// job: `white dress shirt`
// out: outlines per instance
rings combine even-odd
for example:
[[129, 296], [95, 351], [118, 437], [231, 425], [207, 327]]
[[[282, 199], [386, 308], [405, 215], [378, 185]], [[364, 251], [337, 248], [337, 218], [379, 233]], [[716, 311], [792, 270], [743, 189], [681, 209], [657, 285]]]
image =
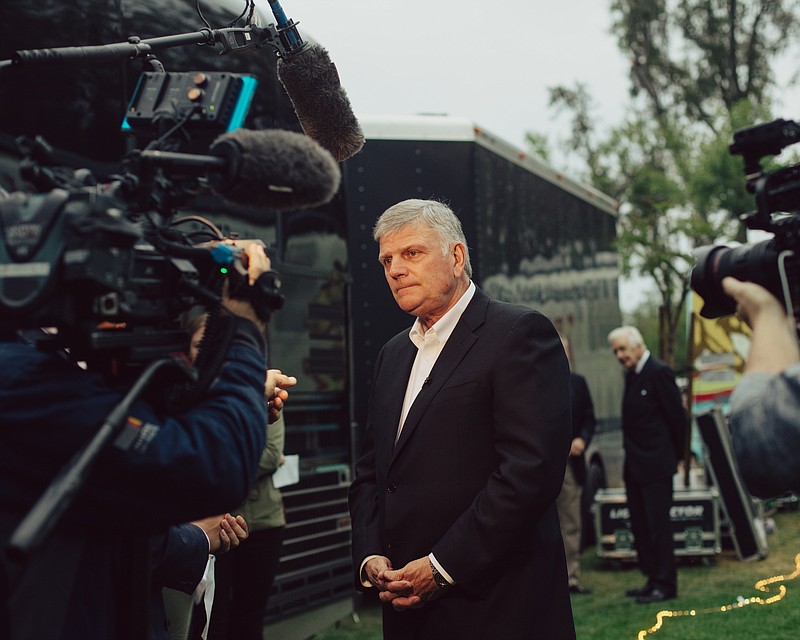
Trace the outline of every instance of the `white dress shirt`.
[[431, 327], [423, 335], [420, 320], [417, 318], [409, 332], [409, 338], [418, 349], [409, 378], [397, 432], [396, 441], [399, 437], [404, 423], [408, 413], [416, 397], [424, 385], [430, 378], [430, 372], [466, 308], [474, 295], [476, 287], [471, 281], [469, 287], [453, 307], [449, 310]]

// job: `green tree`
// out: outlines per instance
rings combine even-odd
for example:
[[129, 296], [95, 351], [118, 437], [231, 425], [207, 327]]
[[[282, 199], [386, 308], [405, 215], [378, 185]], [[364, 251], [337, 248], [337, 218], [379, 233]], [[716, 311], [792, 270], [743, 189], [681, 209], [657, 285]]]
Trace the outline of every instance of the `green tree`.
[[634, 97], [642, 96], [655, 118], [666, 115], [692, 123], [698, 123], [715, 132], [720, 128], [720, 105], [728, 114], [743, 100], [759, 105], [768, 98], [776, 79], [771, 65], [776, 57], [787, 49], [797, 31], [797, 0], [611, 0], [612, 30], [621, 50], [631, 57], [631, 92]]
[[550, 105], [571, 115], [571, 132], [564, 149], [583, 158], [588, 180], [621, 203], [618, 230], [618, 247], [623, 275], [638, 273], [652, 277], [658, 294], [657, 315], [659, 322], [658, 353], [674, 366], [676, 343], [689, 287], [688, 274], [693, 264], [692, 247], [732, 237], [744, 238], [738, 219], [753, 208], [753, 197], [746, 192], [742, 161], [727, 152], [734, 131], [769, 117], [769, 98], [776, 85], [772, 64], [788, 46], [798, 27], [799, 0], [611, 0], [612, 30], [621, 51], [631, 60], [630, 104], [624, 121], [600, 137], [591, 116], [591, 98], [583, 85], [550, 89]]

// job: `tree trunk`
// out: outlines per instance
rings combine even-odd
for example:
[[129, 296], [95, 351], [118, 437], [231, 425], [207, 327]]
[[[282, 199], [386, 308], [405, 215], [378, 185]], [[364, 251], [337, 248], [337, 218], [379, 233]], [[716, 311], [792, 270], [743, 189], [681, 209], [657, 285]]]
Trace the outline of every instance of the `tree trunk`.
[[674, 340], [672, 337], [672, 330], [669, 302], [659, 305], [659, 357], [667, 363], [673, 370], [675, 357], [674, 348]]

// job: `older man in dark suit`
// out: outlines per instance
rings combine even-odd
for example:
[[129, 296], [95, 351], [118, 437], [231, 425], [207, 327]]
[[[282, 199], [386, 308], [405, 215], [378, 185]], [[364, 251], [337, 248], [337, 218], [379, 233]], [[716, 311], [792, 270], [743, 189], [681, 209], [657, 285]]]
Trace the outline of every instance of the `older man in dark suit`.
[[646, 347], [638, 328], [624, 325], [612, 331], [607, 338], [614, 354], [627, 373], [622, 408], [623, 443], [625, 450], [624, 479], [634, 541], [640, 568], [648, 580], [643, 587], [628, 590], [626, 594], [642, 604], [667, 600], [677, 596], [677, 580], [670, 515], [672, 500], [672, 480], [685, 448], [688, 429], [688, 417], [672, 370], [668, 365], [652, 356]]
[[360, 588], [378, 587], [383, 604], [384, 637], [390, 640], [439, 640], [443, 638], [544, 638], [558, 640], [575, 638], [556, 503], [570, 446], [569, 368], [559, 337], [549, 320], [532, 309], [491, 300], [472, 284], [468, 248], [458, 219], [447, 206], [434, 201], [408, 200], [389, 208], [378, 220], [374, 232], [387, 281], [399, 307], [417, 318], [413, 326], [386, 343], [378, 357], [366, 434], [350, 495], [353, 535], [353, 559]]

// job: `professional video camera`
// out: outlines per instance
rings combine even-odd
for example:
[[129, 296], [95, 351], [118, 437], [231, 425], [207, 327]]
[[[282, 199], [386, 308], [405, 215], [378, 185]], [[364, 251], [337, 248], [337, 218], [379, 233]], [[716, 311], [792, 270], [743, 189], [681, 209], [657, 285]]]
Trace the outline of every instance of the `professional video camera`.
[[707, 246], [696, 249], [697, 264], [691, 272], [691, 287], [703, 298], [704, 304], [701, 315], [707, 319], [735, 313], [737, 303], [724, 293], [720, 283], [724, 277], [730, 276], [762, 285], [783, 302], [788, 311], [796, 318], [800, 316], [800, 246], [800, 163], [768, 172], [763, 171], [761, 164], [762, 157], [780, 154], [782, 149], [800, 140], [800, 125], [793, 121], [779, 119], [774, 121], [737, 131], [729, 148], [731, 154], [743, 156], [748, 191], [754, 194], [757, 210], [744, 218], [747, 228], [772, 232], [775, 237], [759, 243], [732, 248], [724, 245]]
[[[225, 183], [239, 178], [242, 153], [239, 143], [245, 132], [233, 132], [219, 137], [208, 156], [151, 150], [135, 151], [123, 162], [124, 172], [109, 183], [99, 184], [88, 171], [46, 167], [49, 148], [44, 140], [20, 140], [24, 157], [20, 171], [35, 190], [0, 195], [0, 327], [6, 330], [55, 326], [59, 343], [80, 357], [112, 352], [130, 362], [147, 361], [183, 346], [187, 340], [178, 323], [178, 315], [196, 305], [218, 305], [226, 279], [230, 290], [242, 291], [246, 277], [245, 244], [261, 241], [226, 238], [208, 221], [201, 241], [180, 228], [190, 220], [202, 223], [200, 216], [175, 219], [177, 208], [206, 190], [225, 191]], [[224, 93], [229, 95], [212, 112], [214, 125], [227, 128], [245, 96], [246, 79], [223, 74], [202, 74], [206, 94]], [[252, 301], [263, 318], [282, 305], [277, 276], [273, 273], [259, 280], [258, 297]], [[212, 122], [195, 102], [193, 112], [201, 116], [176, 130], [182, 133], [207, 132]], [[191, 84], [196, 74], [159, 74], [170, 79], [173, 86]], [[135, 127], [139, 135], [154, 120], [137, 107]], [[181, 100], [171, 102], [181, 112]]]
[[[247, 286], [245, 246], [261, 240], [224, 237], [212, 223], [197, 215], [178, 217], [178, 210], [202, 193], [221, 195], [234, 203], [275, 210], [294, 209], [329, 202], [338, 188], [340, 174], [336, 160], [309, 136], [284, 130], [246, 130], [241, 128], [258, 82], [254, 76], [222, 72], [166, 72], [153, 53], [155, 48], [191, 44], [222, 45], [222, 54], [269, 45], [287, 62], [305, 66], [311, 52], [277, 2], [270, 3], [279, 24], [261, 27], [256, 24], [143, 40], [134, 37], [115, 45], [16, 52], [12, 61], [0, 61], [0, 70], [53, 60], [141, 57], [150, 71], [143, 72], [122, 122], [122, 130], [146, 147], [132, 151], [123, 159], [121, 172], [102, 184], [88, 171], [54, 167], [48, 143], [40, 138], [17, 140], [23, 157], [19, 172], [32, 189], [10, 194], [0, 190], [0, 333], [50, 326], [58, 330], [45, 340], [69, 349], [76, 358], [112, 357], [126, 364], [147, 362], [185, 346], [186, 337], [178, 322], [180, 314], [198, 305], [219, 305], [224, 285], [233, 296], [247, 291], [258, 314], [265, 318], [283, 304], [276, 272], [264, 273], [254, 287]], [[206, 232], [186, 231], [186, 223], [201, 224]], [[287, 63], [288, 74], [302, 75]]]

